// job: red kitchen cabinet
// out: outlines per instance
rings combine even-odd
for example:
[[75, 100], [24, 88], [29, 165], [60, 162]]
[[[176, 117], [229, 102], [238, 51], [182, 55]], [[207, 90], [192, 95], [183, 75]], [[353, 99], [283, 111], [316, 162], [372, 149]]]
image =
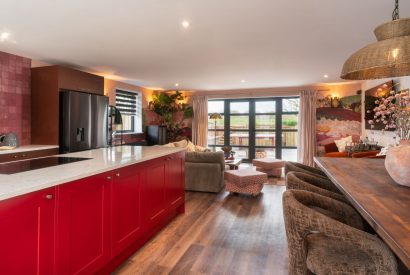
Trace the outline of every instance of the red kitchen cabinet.
[[166, 165], [167, 169], [166, 174], [166, 190], [165, 194], [166, 198], [166, 206], [173, 206], [183, 201], [184, 199], [184, 165], [185, 157], [184, 152], [180, 153], [174, 154], [166, 158]]
[[160, 158], [149, 161], [146, 165], [142, 176], [141, 190], [143, 201], [143, 208], [144, 220], [148, 226], [155, 224], [160, 220], [165, 210], [166, 203], [165, 202], [165, 184], [167, 167], [166, 166], [167, 163], [165, 158]]
[[126, 248], [138, 239], [141, 233], [141, 228], [142, 224], [141, 217], [141, 189], [140, 191], [141, 173], [142, 170], [141, 165], [133, 165], [117, 170], [114, 173], [111, 190], [112, 232], [112, 249], [113, 255], [117, 255]]
[[110, 200], [109, 191], [112, 178], [112, 173], [105, 173], [58, 186], [57, 189], [57, 200], [56, 253], [56, 274], [89, 274], [94, 273], [103, 267], [110, 259]]
[[0, 274], [52, 274], [53, 270], [54, 256], [54, 231], [55, 187], [47, 189], [10, 199], [0, 202], [0, 257], [1, 261], [0, 268]]

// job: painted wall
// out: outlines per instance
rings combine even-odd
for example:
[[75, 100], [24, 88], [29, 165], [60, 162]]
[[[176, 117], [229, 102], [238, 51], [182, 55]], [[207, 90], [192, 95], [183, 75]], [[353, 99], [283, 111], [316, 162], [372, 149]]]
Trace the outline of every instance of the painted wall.
[[28, 145], [31, 141], [31, 128], [30, 91], [31, 59], [10, 54], [4, 52], [0, 52], [0, 133], [16, 132], [21, 145]]
[[[389, 144], [393, 144], [397, 141], [394, 138], [396, 133], [392, 132], [385, 132], [374, 130], [366, 130], [363, 122], [362, 124], [362, 129], [363, 135], [368, 137], [371, 140], [377, 141], [380, 145], [385, 146]], [[362, 86], [362, 104], [364, 104], [364, 92], [369, 89], [376, 86], [391, 80], [391, 79], [383, 79], [363, 81]], [[410, 88], [410, 76], [406, 76], [408, 77], [394, 78], [393, 79], [395, 83], [399, 82], [398, 89], [401, 90]], [[363, 121], [364, 123], [364, 113], [365, 111], [363, 107], [362, 114]]]

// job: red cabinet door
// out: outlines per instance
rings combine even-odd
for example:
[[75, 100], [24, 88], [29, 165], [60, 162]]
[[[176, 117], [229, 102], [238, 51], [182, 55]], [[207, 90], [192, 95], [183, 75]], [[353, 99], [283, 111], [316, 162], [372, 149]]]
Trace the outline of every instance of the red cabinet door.
[[172, 206], [178, 204], [184, 200], [184, 153], [178, 153], [170, 156], [166, 158], [167, 162], [166, 183], [166, 202], [167, 206]]
[[112, 248], [113, 256], [118, 254], [127, 247], [137, 240], [141, 232], [141, 192], [140, 188], [141, 174], [142, 169], [140, 165], [132, 165], [118, 170], [114, 172], [114, 177], [112, 183], [111, 194], [112, 234]]
[[144, 167], [144, 171], [142, 175], [142, 180], [141, 185], [143, 204], [144, 223], [148, 225], [155, 224], [162, 216], [165, 210], [165, 184], [166, 162], [165, 158], [159, 158], [154, 160], [148, 161]]
[[52, 274], [53, 270], [54, 256], [54, 240], [53, 236], [54, 230], [55, 188], [50, 188], [0, 202], [0, 274]]
[[58, 202], [57, 206], [56, 259], [56, 274], [90, 274], [97, 271], [110, 261], [110, 232], [109, 189], [111, 182], [111, 173], [107, 173], [94, 176], [58, 186], [57, 189]]

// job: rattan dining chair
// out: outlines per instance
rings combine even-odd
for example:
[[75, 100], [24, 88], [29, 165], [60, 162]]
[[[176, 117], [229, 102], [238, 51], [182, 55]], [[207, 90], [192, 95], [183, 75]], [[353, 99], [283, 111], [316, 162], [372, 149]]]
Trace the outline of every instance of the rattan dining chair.
[[330, 180], [326, 179], [322, 177], [305, 173], [299, 172], [289, 172], [286, 176], [286, 188], [289, 189], [304, 190], [309, 191], [329, 197], [340, 201], [345, 202], [350, 204], [347, 199]]
[[398, 273], [396, 259], [387, 246], [376, 236], [362, 231], [363, 227], [362, 219], [352, 207], [340, 201], [307, 191], [299, 190], [287, 190], [283, 195], [283, 208], [288, 245], [289, 261], [289, 267], [288, 271], [290, 275], [319, 274], [365, 274], [394, 275]]
[[321, 177], [328, 178], [326, 174], [321, 170], [317, 168], [316, 168], [306, 165], [296, 162], [291, 162], [289, 161], [285, 163], [285, 175], [289, 172], [301, 172], [314, 175], [321, 176]]

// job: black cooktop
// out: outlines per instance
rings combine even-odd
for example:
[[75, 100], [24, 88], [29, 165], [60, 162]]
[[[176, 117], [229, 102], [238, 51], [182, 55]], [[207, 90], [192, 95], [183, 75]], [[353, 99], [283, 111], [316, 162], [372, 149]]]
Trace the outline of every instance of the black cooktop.
[[89, 160], [90, 158], [66, 157], [45, 157], [43, 158], [31, 159], [19, 161], [4, 163], [0, 163], [0, 174], [13, 174], [39, 169], [56, 166], [85, 160]]

